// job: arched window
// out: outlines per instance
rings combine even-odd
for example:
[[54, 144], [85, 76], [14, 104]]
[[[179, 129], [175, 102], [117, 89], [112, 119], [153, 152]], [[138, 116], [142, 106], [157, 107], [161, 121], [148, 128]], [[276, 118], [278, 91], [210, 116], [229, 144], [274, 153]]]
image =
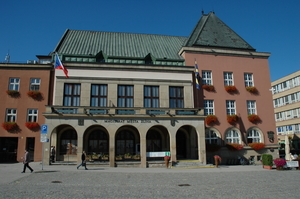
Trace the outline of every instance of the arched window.
[[262, 140], [261, 141], [261, 136], [260, 132], [256, 129], [250, 129], [252, 130], [248, 131], [247, 136], [247, 141], [248, 143], [261, 142]]
[[116, 137], [116, 154], [119, 155], [123, 155], [127, 153], [134, 154], [135, 144], [135, 138], [132, 132], [127, 130], [126, 130], [119, 132]]
[[147, 140], [147, 152], [161, 151], [162, 149], [162, 139], [160, 133], [158, 131], [150, 130], [147, 134], [146, 138]]
[[73, 128], [62, 133], [60, 141], [60, 155], [76, 155], [77, 153], [77, 134], [75, 130]]
[[219, 144], [219, 139], [220, 139], [217, 134], [215, 130], [211, 129], [207, 129], [205, 133], [205, 138], [206, 144]]
[[99, 130], [93, 130], [89, 136], [88, 143], [88, 153], [105, 154], [109, 153], [108, 152], [108, 137], [106, 132]]
[[226, 143], [239, 143], [240, 145], [240, 135], [236, 129], [230, 129], [230, 130], [226, 132], [225, 139]]

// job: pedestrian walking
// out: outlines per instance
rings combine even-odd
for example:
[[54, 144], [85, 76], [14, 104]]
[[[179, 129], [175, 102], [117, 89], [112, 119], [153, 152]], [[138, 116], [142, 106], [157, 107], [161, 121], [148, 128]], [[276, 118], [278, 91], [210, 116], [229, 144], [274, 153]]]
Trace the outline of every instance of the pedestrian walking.
[[214, 157], [215, 163], [215, 167], [218, 168], [219, 162], [220, 164], [222, 160], [220, 156], [216, 155]]
[[80, 166], [84, 166], [86, 171], [87, 170], [88, 170], [86, 167], [86, 155], [85, 151], [82, 152], [81, 161], [82, 159], [81, 165], [80, 163], [77, 167], [77, 170]]
[[29, 166], [30, 158], [30, 156], [28, 151], [29, 150], [25, 149], [25, 153], [23, 159], [23, 165], [24, 163], [23, 172], [21, 173], [25, 173], [26, 169], [26, 166], [31, 172], [31, 174], [34, 170]]
[[55, 161], [55, 157], [56, 151], [55, 150], [55, 146], [52, 146], [51, 149], [51, 163], [54, 163]]

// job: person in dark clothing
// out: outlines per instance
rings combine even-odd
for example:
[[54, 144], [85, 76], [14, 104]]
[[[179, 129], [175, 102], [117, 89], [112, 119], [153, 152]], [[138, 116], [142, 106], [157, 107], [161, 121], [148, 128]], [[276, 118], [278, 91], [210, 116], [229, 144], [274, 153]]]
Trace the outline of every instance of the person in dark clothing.
[[51, 163], [54, 163], [55, 161], [55, 157], [56, 151], [55, 150], [55, 146], [52, 146], [51, 149], [51, 157], [50, 155], [51, 159]]
[[82, 159], [81, 165], [80, 163], [77, 167], [77, 170], [80, 166], [84, 166], [86, 171], [87, 170], [88, 170], [86, 167], [86, 155], [85, 151], [82, 152], [81, 161]]
[[26, 167], [29, 169], [30, 169], [31, 173], [34, 171], [29, 165], [30, 160], [30, 156], [28, 152], [29, 151], [25, 149], [25, 153], [23, 159], [23, 165], [24, 163], [23, 172], [21, 173], [25, 173]]

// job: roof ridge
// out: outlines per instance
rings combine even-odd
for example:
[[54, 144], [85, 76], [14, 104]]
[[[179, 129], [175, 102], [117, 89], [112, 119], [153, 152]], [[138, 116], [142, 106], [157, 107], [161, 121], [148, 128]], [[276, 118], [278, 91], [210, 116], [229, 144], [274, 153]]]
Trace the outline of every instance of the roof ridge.
[[[198, 22], [194, 28], [191, 34], [190, 35], [190, 36], [185, 45], [186, 46], [190, 46], [187, 44], [191, 42], [192, 44], [196, 42], [197, 39], [201, 33], [203, 29], [203, 28], [207, 21], [209, 17], [211, 12], [208, 14], [203, 14], [201, 18], [198, 21]], [[204, 22], [203, 24], [202, 24], [200, 29], [197, 35], [197, 37], [194, 37], [194, 41], [192, 41], [192, 36], [194, 32], [196, 32], [198, 25], [199, 27], [200, 22], [203, 18]], [[205, 17], [205, 18], [203, 17], [204, 15]]]
[[98, 32], [109, 33], [124, 34], [128, 34], [143, 35], [148, 35], [159, 36], [172, 37], [176, 37], [189, 38], [186, 36], [182, 36], [168, 35], [158, 34], [142, 33], [136, 33], [124, 32], [120, 32], [104, 31], [88, 30], [78, 30], [72, 29], [68, 29], [66, 30], [75, 31], [90, 32]]

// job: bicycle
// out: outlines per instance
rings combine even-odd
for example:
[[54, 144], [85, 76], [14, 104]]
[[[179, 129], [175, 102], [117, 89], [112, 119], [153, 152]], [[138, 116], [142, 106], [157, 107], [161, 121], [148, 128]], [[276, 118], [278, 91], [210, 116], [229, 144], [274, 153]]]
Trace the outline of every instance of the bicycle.
[[247, 164], [247, 159], [246, 159], [242, 157], [238, 157], [239, 160], [241, 165], [243, 165], [243, 166]]
[[255, 159], [254, 156], [250, 156], [248, 160], [249, 165], [256, 165], [255, 163]]

